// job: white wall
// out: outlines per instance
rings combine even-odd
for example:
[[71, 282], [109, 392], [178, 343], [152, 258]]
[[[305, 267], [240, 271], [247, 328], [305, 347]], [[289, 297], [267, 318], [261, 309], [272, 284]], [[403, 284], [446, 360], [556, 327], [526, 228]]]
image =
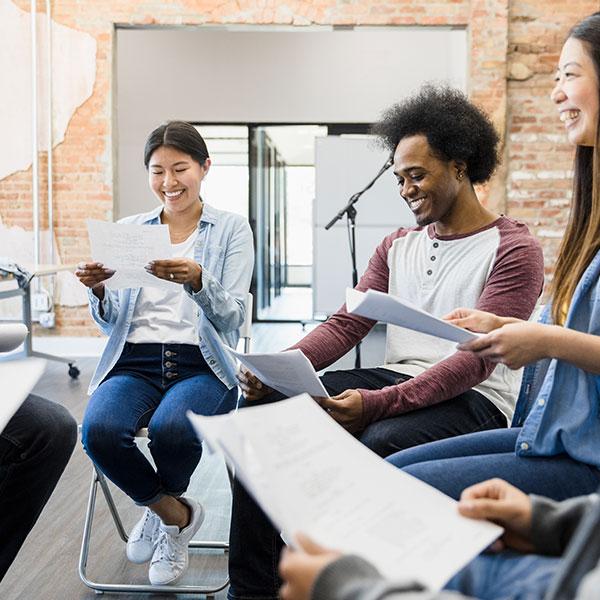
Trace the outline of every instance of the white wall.
[[[342, 218], [330, 230], [325, 230], [325, 226], [347, 203], [353, 194], [363, 189], [376, 175], [389, 157], [389, 153], [381, 148], [370, 138], [349, 139], [338, 135], [316, 139], [316, 188], [313, 218], [313, 313], [318, 316], [333, 314], [345, 301], [345, 287], [352, 287], [352, 272], [346, 218]], [[399, 227], [415, 225], [414, 216], [401, 196], [391, 167], [363, 195], [355, 205], [357, 211], [355, 236], [358, 278], [362, 275], [375, 249], [385, 237]]]
[[[353, 31], [309, 28], [204, 27], [192, 29], [117, 29], [117, 75], [116, 88], [118, 173], [116, 217], [149, 209], [156, 203], [148, 189], [142, 159], [145, 138], [154, 127], [167, 119], [181, 119], [199, 122], [232, 123], [369, 123], [376, 120], [382, 110], [417, 88], [425, 81], [444, 80], [466, 89], [467, 63], [467, 34], [465, 30], [446, 28], [357, 28]], [[208, 199], [215, 205], [219, 199]]]

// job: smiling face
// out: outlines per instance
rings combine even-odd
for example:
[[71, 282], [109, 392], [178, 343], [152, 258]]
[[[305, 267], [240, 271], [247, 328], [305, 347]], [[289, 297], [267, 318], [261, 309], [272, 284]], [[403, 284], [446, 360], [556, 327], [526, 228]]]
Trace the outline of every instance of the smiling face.
[[163, 205], [168, 213], [183, 213], [195, 207], [199, 200], [201, 183], [210, 166], [210, 158], [202, 166], [189, 155], [171, 146], [161, 146], [152, 153], [148, 166], [149, 184], [153, 192]]
[[570, 38], [564, 43], [555, 80], [556, 84], [551, 94], [551, 99], [557, 106], [561, 121], [564, 123], [569, 141], [574, 145], [595, 146], [599, 107], [599, 98], [598, 77], [592, 60], [584, 43], [575, 38]]
[[432, 223], [448, 221], [457, 202], [459, 192], [465, 169], [453, 161], [442, 161], [434, 155], [426, 137], [422, 134], [404, 138], [400, 141], [394, 154], [394, 172], [397, 178], [401, 196], [405, 201], [415, 216], [418, 226], [424, 226]]

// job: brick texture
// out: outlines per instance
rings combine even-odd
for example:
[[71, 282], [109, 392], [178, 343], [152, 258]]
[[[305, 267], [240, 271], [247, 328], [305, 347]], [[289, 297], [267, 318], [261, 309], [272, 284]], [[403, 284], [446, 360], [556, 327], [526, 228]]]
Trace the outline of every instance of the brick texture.
[[[504, 137], [503, 166], [482, 193], [489, 207], [527, 222], [543, 242], [548, 277], [566, 220], [571, 189], [572, 148], [567, 144], [549, 97], [553, 73], [563, 40], [570, 26], [582, 17], [599, 9], [597, 1], [569, 0], [293, 0], [176, 0], [169, 3], [156, 0], [53, 0], [53, 17], [56, 21], [94, 36], [98, 45], [96, 81], [92, 97], [78, 109], [70, 123], [63, 143], [54, 152], [54, 172], [55, 230], [63, 262], [77, 262], [88, 255], [85, 218], [112, 218], [113, 190], [112, 150], [113, 146], [112, 98], [114, 25], [284, 24], [468, 26], [470, 49], [469, 93], [491, 116]], [[0, 181], [0, 216], [5, 224], [31, 228], [31, 170], [14, 174]], [[49, 333], [69, 335], [92, 335], [96, 333], [85, 309], [60, 307], [57, 311], [57, 328]], [[44, 206], [45, 155], [41, 153], [41, 201]], [[28, 0], [18, 0], [14, 3], [24, 10], [29, 10]]]

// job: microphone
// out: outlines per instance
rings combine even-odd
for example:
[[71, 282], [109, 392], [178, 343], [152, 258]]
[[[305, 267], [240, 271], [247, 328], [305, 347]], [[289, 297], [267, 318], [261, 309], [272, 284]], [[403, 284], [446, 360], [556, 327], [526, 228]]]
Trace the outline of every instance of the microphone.
[[339, 211], [324, 228], [328, 230], [349, 211], [354, 209], [354, 205], [366, 191], [370, 189], [381, 176], [386, 171], [393, 165], [394, 151], [392, 151], [389, 157], [372, 180], [361, 190], [351, 196], [346, 206]]
[[[393, 164], [394, 151], [392, 151], [386, 161], [372, 180], [361, 190], [352, 195], [345, 206], [337, 213], [325, 227], [327, 231], [339, 220], [346, 214], [347, 218], [349, 235], [350, 254], [352, 269], [352, 281], [353, 289], [358, 284], [358, 275], [356, 261], [355, 226], [355, 220], [357, 212], [355, 205], [362, 195], [373, 186], [383, 173], [389, 169]], [[360, 341], [355, 348], [356, 353], [355, 364], [355, 368], [360, 368], [361, 364]]]

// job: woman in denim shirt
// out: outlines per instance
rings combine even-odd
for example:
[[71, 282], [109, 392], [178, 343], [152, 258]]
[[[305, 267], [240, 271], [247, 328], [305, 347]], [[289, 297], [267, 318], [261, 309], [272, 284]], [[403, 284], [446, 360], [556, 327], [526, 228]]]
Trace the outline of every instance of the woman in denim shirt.
[[[205, 142], [193, 126], [184, 122], [171, 122], [152, 131], [145, 145], [144, 158], [151, 189], [162, 205], [151, 212], [123, 219], [123, 223], [150, 225], [167, 224], [174, 258], [153, 261], [146, 269], [152, 276], [170, 283], [165, 286], [109, 290], [104, 283], [114, 273], [97, 262], [80, 265], [77, 276], [88, 287], [92, 315], [101, 330], [110, 337], [90, 385], [91, 397], [83, 420], [82, 437], [85, 450], [104, 474], [145, 510], [129, 537], [126, 556], [134, 563], [150, 562], [149, 577], [152, 584], [163, 585], [175, 581], [188, 565], [188, 543], [203, 522], [203, 508], [194, 500], [183, 496], [203, 450], [186, 416], [187, 409], [206, 416], [230, 411], [236, 404], [235, 364], [225, 347], [235, 347], [245, 315], [245, 299], [249, 288], [254, 256], [251, 230], [245, 218], [207, 206], [200, 196], [200, 184], [211, 166]], [[148, 426], [149, 446], [156, 468], [149, 463], [133, 441], [136, 431]]]
[[571, 214], [556, 264], [550, 304], [543, 313], [539, 323], [523, 322], [473, 310], [458, 309], [446, 317], [454, 324], [487, 334], [459, 348], [515, 368], [530, 364], [525, 371], [512, 428], [471, 434], [428, 444], [400, 452], [388, 458], [391, 463], [455, 498], [467, 487], [488, 478], [501, 477], [528, 493], [543, 495], [558, 500], [594, 492], [600, 483], [600, 264], [600, 163], [596, 154], [600, 137], [598, 114], [600, 103], [600, 13], [595, 13], [574, 27], [563, 47], [551, 97], [565, 126], [568, 139], [576, 148], [574, 189]]

